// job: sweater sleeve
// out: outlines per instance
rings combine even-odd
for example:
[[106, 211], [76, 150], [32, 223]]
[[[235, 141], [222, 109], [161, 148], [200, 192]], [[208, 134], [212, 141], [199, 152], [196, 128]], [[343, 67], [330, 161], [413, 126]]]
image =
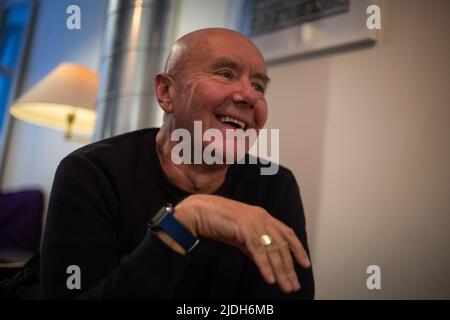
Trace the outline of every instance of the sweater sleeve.
[[[41, 297], [45, 299], [115, 299], [120, 298], [163, 299], [172, 297], [178, 281], [189, 262], [190, 258], [177, 253], [168, 247], [149, 230], [140, 243], [133, 251], [126, 255], [120, 254], [117, 226], [119, 220], [117, 216], [118, 200], [111, 183], [105, 173], [84, 156], [79, 154], [66, 157], [60, 164], [56, 172], [50, 198], [41, 256]], [[77, 279], [81, 281], [77, 289]]]
[[[246, 276], [243, 281], [245, 290], [244, 297], [251, 299], [299, 300], [310, 300], [314, 299], [315, 291], [315, 287], [312, 267], [308, 268], [304, 268], [299, 265], [297, 261], [293, 258], [295, 268], [298, 278], [301, 287], [299, 291], [287, 294], [283, 293], [277, 284], [271, 285], [267, 284], [262, 278], [259, 271], [254, 263], [249, 263]], [[282, 198], [277, 208], [275, 213], [272, 213], [275, 217], [294, 230], [294, 231], [310, 257], [310, 252], [307, 239], [304, 210], [300, 194], [299, 188], [294, 176], [290, 172], [289, 182]]]

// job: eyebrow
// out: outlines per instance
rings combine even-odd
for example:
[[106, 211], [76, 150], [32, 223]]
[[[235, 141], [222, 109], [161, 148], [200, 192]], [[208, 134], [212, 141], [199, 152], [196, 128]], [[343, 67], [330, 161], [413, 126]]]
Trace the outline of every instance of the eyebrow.
[[[228, 68], [233, 69], [240, 69], [240, 65], [238, 63], [231, 59], [227, 58], [219, 58], [214, 61], [211, 66], [212, 69]], [[258, 72], [254, 74], [255, 78], [259, 79], [264, 82], [265, 86], [266, 85], [272, 80], [264, 73]]]

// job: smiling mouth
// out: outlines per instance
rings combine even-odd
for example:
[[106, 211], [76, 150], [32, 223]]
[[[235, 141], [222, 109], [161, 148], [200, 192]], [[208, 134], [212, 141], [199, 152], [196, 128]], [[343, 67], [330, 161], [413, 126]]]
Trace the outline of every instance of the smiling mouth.
[[217, 115], [219, 116], [216, 116], [217, 119], [224, 124], [230, 125], [237, 129], [242, 129], [244, 130], [247, 126], [247, 124], [243, 121], [237, 119], [233, 117], [229, 116]]

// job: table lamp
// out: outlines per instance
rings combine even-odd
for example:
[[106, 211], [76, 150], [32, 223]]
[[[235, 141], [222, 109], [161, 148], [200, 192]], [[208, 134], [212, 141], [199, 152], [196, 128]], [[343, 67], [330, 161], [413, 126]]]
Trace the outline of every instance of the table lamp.
[[70, 63], [62, 63], [33, 87], [13, 102], [10, 108], [10, 112], [15, 118], [38, 125], [64, 131], [66, 139], [71, 139], [73, 134], [90, 135], [93, 133], [95, 126], [95, 105], [98, 86], [98, 76], [90, 69], [81, 65]]

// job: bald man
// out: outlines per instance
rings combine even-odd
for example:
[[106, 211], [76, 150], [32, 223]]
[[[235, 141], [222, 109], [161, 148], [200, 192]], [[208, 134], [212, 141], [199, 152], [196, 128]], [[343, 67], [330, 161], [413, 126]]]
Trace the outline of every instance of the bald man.
[[[164, 72], [155, 75], [154, 88], [158, 102], [164, 113], [163, 127], [131, 132], [88, 145], [72, 153], [61, 162], [56, 173], [50, 200], [42, 252], [41, 291], [43, 298], [67, 298], [100, 299], [105, 298], [184, 299], [190, 298], [313, 299], [314, 283], [309, 259], [304, 215], [298, 186], [292, 172], [281, 166], [275, 175], [260, 175], [261, 163], [210, 163], [190, 161], [176, 162], [173, 155], [178, 142], [172, 138], [179, 129], [194, 136], [197, 132], [194, 123], [201, 123], [202, 133], [212, 130], [223, 134], [223, 141], [213, 141], [224, 148], [222, 157], [231, 152], [238, 161], [237, 147], [227, 145], [227, 132], [238, 130], [259, 132], [267, 120], [267, 106], [265, 95], [269, 80], [263, 56], [258, 49], [247, 37], [227, 29], [211, 28], [189, 33], [176, 42], [167, 59]], [[212, 141], [202, 141], [200, 151], [204, 151]], [[189, 152], [193, 161], [195, 145]], [[246, 153], [251, 144], [244, 144]]]

